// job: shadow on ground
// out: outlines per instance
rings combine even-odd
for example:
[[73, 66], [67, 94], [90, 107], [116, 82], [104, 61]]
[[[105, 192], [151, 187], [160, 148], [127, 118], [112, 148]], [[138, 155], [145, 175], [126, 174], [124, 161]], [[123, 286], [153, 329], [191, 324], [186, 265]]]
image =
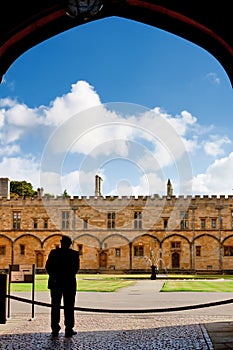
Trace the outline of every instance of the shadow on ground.
[[141, 328], [130, 330], [123, 330], [87, 331], [82, 331], [72, 338], [65, 338], [62, 332], [58, 338], [52, 340], [50, 333], [42, 332], [5, 334], [0, 336], [0, 350], [32, 350], [36, 349], [51, 350], [57, 349], [88, 350], [127, 350], [140, 349], [144, 350], [149, 349], [164, 350], [169, 349], [176, 350], [213, 350], [210, 340], [204, 326], [197, 324], [182, 325], [163, 327], [162, 325], [155, 328]]

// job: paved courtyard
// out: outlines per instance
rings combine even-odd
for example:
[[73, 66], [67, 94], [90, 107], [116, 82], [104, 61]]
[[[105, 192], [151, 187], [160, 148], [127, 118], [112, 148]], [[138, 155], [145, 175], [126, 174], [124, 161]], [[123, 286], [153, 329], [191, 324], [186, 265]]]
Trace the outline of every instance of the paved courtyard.
[[22, 349], [26, 350], [43, 349], [52, 349], [107, 350], [117, 350], [152, 349], [163, 350], [167, 349], [200, 350], [211, 350], [213, 347], [205, 327], [203, 323], [209, 321], [209, 317], [195, 317], [194, 319], [186, 316], [179, 317], [175, 316], [137, 315], [133, 315], [117, 314], [113, 315], [105, 314], [100, 314], [76, 313], [76, 327], [78, 334], [72, 338], [65, 338], [63, 326], [58, 339], [52, 339], [50, 333], [50, 320], [49, 315], [43, 314], [38, 315], [34, 320], [30, 321], [23, 315], [17, 315], [17, 319], [10, 321], [3, 334], [0, 335], [0, 349], [5, 350]]
[[[120, 313], [108, 312], [75, 312], [76, 321], [75, 328], [79, 333], [72, 338], [64, 338], [63, 309], [61, 313], [61, 328], [60, 336], [56, 339], [52, 339], [50, 333], [50, 307], [35, 306], [35, 318], [31, 319], [31, 305], [11, 300], [10, 316], [7, 320], [6, 324], [0, 325], [0, 350], [68, 349], [91, 350], [145, 350], [149, 349], [164, 350], [204, 350], [233, 349], [233, 304], [229, 304], [213, 307], [171, 312], [151, 312], [141, 313], [138, 309], [148, 309], [192, 305], [232, 298], [232, 293], [160, 293], [163, 281], [139, 281], [133, 286], [125, 288], [115, 293], [78, 293], [76, 306], [88, 308], [118, 309]], [[49, 292], [36, 293], [35, 301], [50, 302]], [[30, 298], [30, 293], [17, 293], [22, 297]], [[122, 311], [127, 308], [139, 311], [127, 313]]]

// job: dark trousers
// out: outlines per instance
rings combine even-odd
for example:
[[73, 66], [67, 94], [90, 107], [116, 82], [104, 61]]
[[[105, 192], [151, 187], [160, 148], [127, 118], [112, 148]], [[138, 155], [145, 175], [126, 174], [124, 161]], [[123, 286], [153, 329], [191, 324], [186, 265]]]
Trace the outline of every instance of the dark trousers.
[[64, 320], [65, 326], [67, 331], [71, 330], [74, 326], [74, 306], [75, 302], [76, 288], [69, 287], [71, 288], [53, 288], [50, 290], [52, 307], [51, 308], [51, 327], [53, 332], [59, 332], [60, 328], [60, 310], [61, 300], [63, 296], [64, 310]]

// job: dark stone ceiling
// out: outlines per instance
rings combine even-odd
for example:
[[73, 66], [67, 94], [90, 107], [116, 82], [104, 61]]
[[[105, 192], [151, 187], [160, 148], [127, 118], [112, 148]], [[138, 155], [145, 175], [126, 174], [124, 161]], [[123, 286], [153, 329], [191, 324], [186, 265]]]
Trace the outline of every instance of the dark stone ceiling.
[[138, 0], [32, 0], [1, 0], [0, 7], [0, 78], [4, 75], [12, 63], [23, 53], [34, 46], [47, 39], [69, 29], [97, 19], [115, 16], [131, 19], [168, 31], [192, 42], [205, 49], [217, 59], [223, 67], [233, 86], [233, 25], [231, 1], [227, 0], [150, 0], [144, 1]]

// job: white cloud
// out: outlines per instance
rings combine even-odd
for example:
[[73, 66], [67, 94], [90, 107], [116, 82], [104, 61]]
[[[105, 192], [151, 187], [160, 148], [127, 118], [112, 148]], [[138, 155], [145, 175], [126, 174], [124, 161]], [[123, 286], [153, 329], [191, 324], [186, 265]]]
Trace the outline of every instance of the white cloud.
[[42, 172], [41, 170], [40, 177], [40, 187], [44, 187], [44, 193], [49, 193], [53, 195], [62, 195], [65, 189], [67, 191], [68, 195], [73, 196], [81, 195], [86, 196], [94, 195], [95, 187], [95, 181], [96, 169], [89, 172], [88, 171], [84, 172], [79, 170], [68, 172], [70, 173], [63, 174], [55, 172]]
[[211, 135], [210, 137], [211, 141], [208, 141], [204, 142], [204, 150], [206, 153], [208, 155], [216, 157], [216, 156], [223, 155], [224, 153], [223, 146], [227, 144], [231, 144], [231, 143], [230, 139], [226, 136], [220, 137], [217, 135]]
[[167, 120], [174, 128], [179, 135], [182, 136], [186, 135], [187, 132], [189, 127], [194, 126], [197, 122], [197, 118], [187, 111], [183, 110], [180, 115], [176, 115], [175, 117], [171, 117], [170, 115], [165, 115], [165, 117]]
[[18, 103], [14, 100], [4, 99], [0, 99], [0, 104], [5, 107], [0, 110], [0, 117], [1, 139], [1, 144], [9, 144], [16, 141], [20, 140], [22, 136], [29, 134], [32, 130], [37, 128], [40, 123], [40, 119], [38, 116], [38, 109], [32, 109], [23, 104]]
[[17, 101], [8, 97], [6, 98], [1, 98], [0, 101], [0, 107], [2, 108], [6, 108], [15, 106], [17, 103]]
[[5, 119], [5, 115], [4, 110], [0, 110], [0, 129], [3, 128]]
[[[126, 156], [128, 151], [126, 142], [131, 139], [131, 141], [141, 137], [155, 144], [161, 142], [170, 149], [170, 151], [178, 157], [182, 155], [183, 150], [177, 148], [178, 143], [173, 139], [185, 135], [188, 125], [192, 125], [196, 123], [196, 118], [186, 111], [182, 111], [180, 116], [173, 118], [158, 108], [138, 117], [131, 115], [126, 118], [117, 112], [106, 110], [101, 104], [99, 96], [87, 82], [83, 81], [79, 81], [71, 86], [71, 91], [61, 97], [57, 97], [49, 106], [43, 106], [33, 109], [28, 107], [24, 104], [17, 103], [15, 100], [5, 99], [0, 100], [0, 106], [5, 106], [0, 111], [0, 126], [4, 127], [1, 140], [6, 144], [18, 141], [27, 134], [36, 129], [39, 125], [54, 126], [63, 125], [58, 142], [54, 146], [59, 152], [59, 149], [67, 151], [72, 148], [72, 152], [79, 152], [87, 154], [95, 150], [95, 154], [104, 152], [109, 154], [114, 151]], [[72, 131], [64, 122], [74, 115], [77, 115], [75, 124], [71, 124]], [[183, 138], [184, 144], [181, 148], [185, 148], [184, 145], [189, 145], [189, 150], [196, 145], [194, 141]], [[174, 135], [168, 135], [168, 125], [161, 125], [161, 120], [168, 121], [172, 126], [169, 132]], [[77, 139], [72, 138], [73, 145], [70, 144], [71, 140], [70, 134], [76, 132], [73, 127], [77, 128]], [[121, 143], [115, 144], [112, 140], [121, 140]], [[106, 142], [108, 142], [108, 147], [101, 147]]]
[[99, 97], [92, 87], [86, 81], [80, 81], [72, 85], [70, 92], [61, 97], [57, 97], [51, 104], [50, 106], [40, 106], [37, 108], [30, 108], [23, 103], [20, 103], [13, 99], [7, 98], [0, 99], [0, 128], [4, 128], [4, 133], [1, 133], [5, 143], [10, 143], [18, 140], [26, 134], [30, 133], [32, 129], [36, 129], [39, 125], [52, 126], [56, 126], [80, 111], [88, 109], [93, 106], [100, 105], [100, 101]]
[[61, 97], [57, 97], [51, 104], [49, 107], [44, 109], [45, 121], [47, 124], [58, 125], [62, 123], [66, 120], [79, 112], [101, 104], [100, 99], [97, 93], [95, 92], [93, 87], [84, 81], [79, 81], [75, 84], [72, 84], [71, 90], [69, 93], [65, 94]]
[[61, 174], [59, 173], [49, 171], [51, 172], [49, 172], [43, 171], [45, 172], [40, 172], [40, 186], [38, 187], [43, 187], [44, 191], [44, 194], [48, 193], [52, 195], [60, 195], [63, 193], [61, 183]]
[[233, 185], [232, 184], [233, 162], [233, 152], [227, 157], [222, 158], [217, 160], [207, 168], [205, 173], [200, 174], [196, 175], [193, 179], [193, 194], [214, 194], [218, 195], [223, 194], [232, 194]]
[[0, 171], [1, 177], [7, 177], [11, 180], [16, 180], [18, 181], [25, 180], [32, 183], [33, 187], [35, 188], [39, 187], [39, 165], [32, 156], [31, 158], [11, 157], [12, 158], [3, 157], [2, 161], [0, 163]]
[[157, 194], [164, 195], [165, 193], [165, 183], [163, 178], [154, 173], [146, 173], [138, 178], [138, 185], [133, 185], [130, 181], [129, 179], [122, 179], [116, 184], [115, 188], [112, 189], [108, 195], [130, 196], [149, 195]]
[[17, 127], [26, 127], [28, 128], [33, 126], [38, 123], [37, 122], [37, 111], [27, 107], [25, 104], [16, 104], [18, 105], [14, 105], [7, 111], [6, 112], [6, 116], [8, 124], [13, 125]]
[[208, 80], [209, 81], [213, 84], [218, 85], [220, 84], [220, 80], [216, 73], [211, 72], [207, 74], [206, 77]]
[[19, 154], [20, 152], [20, 146], [16, 144], [12, 144], [14, 145], [9, 145], [2, 147], [0, 147], [0, 156], [11, 156], [15, 154]]
[[[74, 196], [79, 194], [79, 171], [77, 170], [78, 171], [74, 171], [62, 176], [61, 179], [61, 193], [62, 193], [65, 191], [63, 190], [67, 190], [68, 195]], [[88, 193], [86, 188], [85, 191], [83, 194]], [[93, 176], [92, 181], [94, 178]], [[94, 194], [94, 191], [93, 192]]]
[[198, 142], [198, 139], [196, 135], [193, 136], [193, 137], [189, 139], [190, 138], [182, 138], [182, 140], [185, 146], [185, 148], [189, 154], [193, 153], [201, 147]]
[[[68, 193], [68, 194], [73, 196], [76, 195], [88, 196], [92, 195], [93, 197], [95, 190], [95, 181], [96, 169], [90, 171], [86, 171], [85, 172], [81, 170], [79, 171], [73, 171], [67, 174], [61, 176], [61, 188], [60, 192], [63, 192], [66, 188]], [[102, 174], [102, 178], [104, 179], [104, 177]]]
[[107, 155], [116, 153], [123, 156], [123, 155], [127, 156], [128, 152], [127, 141], [132, 133], [131, 129], [122, 125], [117, 126], [116, 124], [110, 125], [101, 125], [101, 119], [98, 127], [91, 128], [82, 134], [76, 141], [72, 146], [71, 152], [76, 152], [81, 153], [95, 157], [101, 154]]
[[[174, 117], [157, 107], [151, 110], [145, 108], [124, 104], [121, 113], [121, 107], [117, 108], [117, 104], [103, 105], [98, 94], [91, 85], [84, 81], [79, 81], [71, 86], [71, 90], [62, 96], [58, 97], [47, 106], [42, 105], [36, 108], [30, 108], [25, 104], [9, 98], [0, 99], [0, 157], [3, 157], [0, 166], [1, 176], [8, 177], [12, 179], [25, 179], [35, 186], [39, 186], [39, 166], [37, 160], [38, 156], [34, 135], [38, 135], [38, 141], [43, 145], [47, 140], [45, 136], [54, 131], [45, 150], [48, 169], [42, 169], [49, 173], [47, 187], [44, 191], [60, 195], [65, 189], [72, 195], [94, 193], [94, 177], [97, 169], [103, 169], [103, 165], [110, 161], [118, 156], [135, 164], [142, 170], [143, 176], [138, 176], [136, 185], [127, 178], [121, 180], [117, 189], [123, 194], [141, 194], [157, 192], [155, 188], [161, 188], [167, 180], [164, 175], [166, 170], [177, 167], [176, 172], [183, 182], [182, 175], [185, 171], [191, 173], [191, 169], [187, 170], [186, 166], [189, 156], [198, 157], [198, 151], [202, 153], [202, 170], [196, 169], [200, 174], [195, 176], [193, 183], [196, 192], [207, 193], [214, 193], [222, 187], [222, 176], [217, 176], [219, 169], [224, 167], [224, 175], [232, 171], [230, 156], [227, 163], [223, 163], [225, 158], [209, 167], [205, 173], [205, 164], [209, 164], [210, 157], [222, 156], [225, 146], [232, 143], [227, 136], [208, 134], [214, 130], [214, 126], [203, 126], [198, 123], [198, 119], [189, 112], [184, 110]], [[67, 154], [78, 155], [84, 160], [84, 165], [77, 164], [77, 171], [63, 169]], [[20, 155], [19, 157], [9, 158], [14, 155]], [[58, 168], [49, 167], [58, 164]], [[179, 185], [179, 178], [174, 181]], [[184, 180], [188, 179], [185, 173]], [[109, 192], [114, 191], [112, 186]], [[63, 170], [66, 174], [62, 176]], [[133, 173], [129, 175], [133, 178]]]

